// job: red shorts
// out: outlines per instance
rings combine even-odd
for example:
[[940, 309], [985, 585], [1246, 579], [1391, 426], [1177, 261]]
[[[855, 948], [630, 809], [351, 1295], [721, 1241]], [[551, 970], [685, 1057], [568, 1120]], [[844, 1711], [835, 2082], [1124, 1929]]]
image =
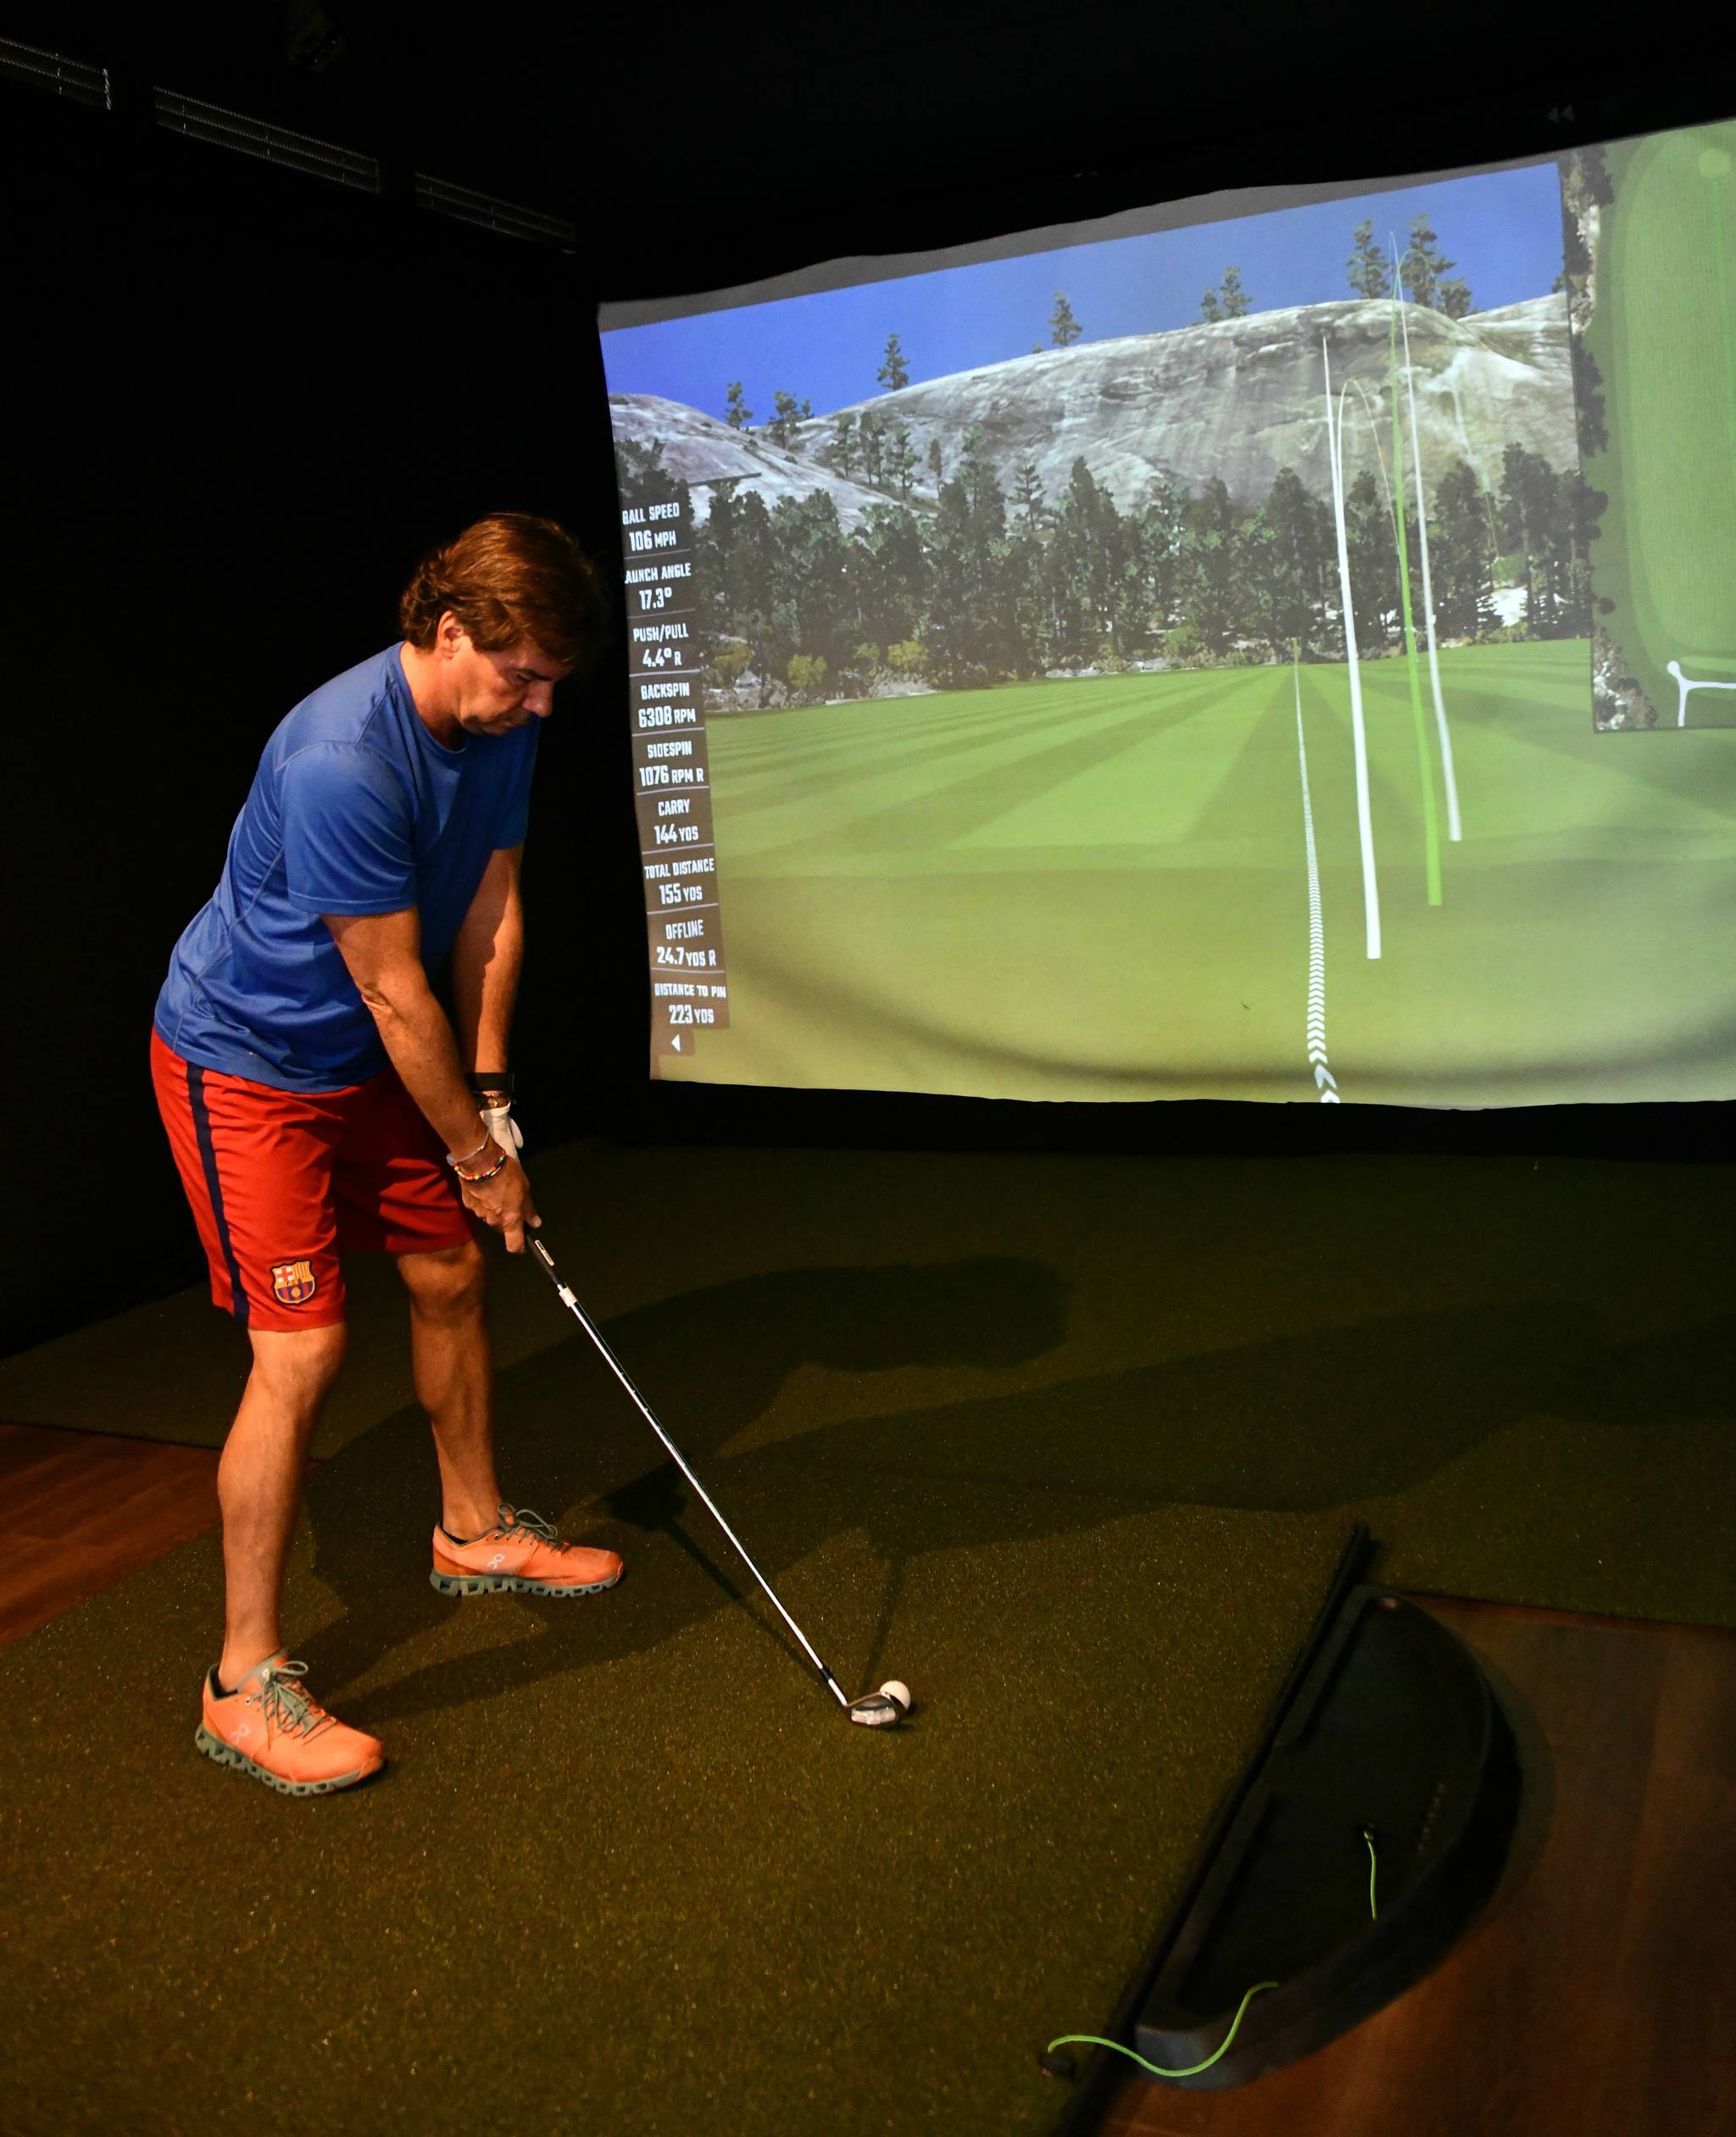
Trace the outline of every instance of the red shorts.
[[438, 1138], [391, 1068], [359, 1084], [326, 1094], [287, 1091], [186, 1062], [153, 1029], [150, 1056], [157, 1101], [210, 1266], [213, 1301], [251, 1329], [287, 1331], [331, 1325], [346, 1318], [339, 1249], [401, 1253], [448, 1249], [470, 1241], [474, 1230]]

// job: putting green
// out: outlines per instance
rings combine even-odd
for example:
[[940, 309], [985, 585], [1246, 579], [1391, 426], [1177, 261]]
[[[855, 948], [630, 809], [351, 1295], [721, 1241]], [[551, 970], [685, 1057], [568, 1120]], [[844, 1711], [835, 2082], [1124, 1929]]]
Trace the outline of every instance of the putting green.
[[[1694, 677], [1736, 679], [1736, 642], [1730, 590], [1736, 557], [1736, 123], [1724, 122], [1613, 144], [1605, 152], [1615, 198], [1602, 212], [1596, 266], [1596, 307], [1585, 336], [1605, 386], [1610, 448], [1587, 459], [1588, 480], [1608, 496], [1593, 558], [1597, 593], [1614, 604], [1606, 627], [1666, 726], [1674, 726], [1679, 699], [1672, 659]], [[1692, 721], [1736, 725], [1736, 693], [1690, 699]]]
[[908, 1728], [878, 1735], [848, 1725], [760, 1599], [743, 1604], [716, 1535], [578, 1338], [504, 1375], [520, 1465], [549, 1482], [548, 1505], [628, 1556], [627, 1582], [584, 1602], [444, 1601], [428, 1587], [426, 1428], [409, 1413], [352, 1443], [316, 1478], [289, 1586], [289, 1621], [321, 1694], [387, 1739], [394, 1766], [354, 1795], [294, 1803], [198, 1757], [191, 1747], [220, 1572], [214, 1543], [192, 1544], [0, 1654], [7, 1732], [0, 1752], [0, 1923], [18, 1962], [0, 1980], [9, 2133], [99, 2127], [179, 2133], [223, 2115], [258, 2129], [583, 2127], [632, 2134], [1049, 2129], [1065, 2103], [1035, 2059], [1058, 2031], [1100, 2031], [1246, 1757], [1327, 1588], [1349, 1528], [1342, 1516], [1166, 1505], [1047, 1478], [1039, 1487], [911, 1473], [868, 1432], [737, 1454], [710, 1479], [804, 1627], [852, 1689], [903, 1675], [920, 1702]]
[[[713, 720], [709, 739], [732, 1023], [662, 1065], [670, 1079], [1059, 1099], [1227, 1096], [1310, 1102], [1319, 1095], [1308, 1049], [1309, 890], [1293, 674], [1269, 668], [1104, 678]], [[1445, 904], [1427, 906], [1421, 787], [1404, 663], [1362, 668], [1383, 955], [1368, 960], [1347, 672], [1337, 665], [1303, 668], [1299, 691], [1321, 899], [1329, 1066], [1344, 1101], [1452, 1106], [1736, 1095], [1736, 1051], [1714, 1028], [1727, 992], [1736, 807], [1717, 737], [1689, 735], [1652, 754], [1613, 749], [1591, 729], [1588, 646], [1559, 643], [1448, 649], [1439, 659], [1466, 836], [1445, 849]]]

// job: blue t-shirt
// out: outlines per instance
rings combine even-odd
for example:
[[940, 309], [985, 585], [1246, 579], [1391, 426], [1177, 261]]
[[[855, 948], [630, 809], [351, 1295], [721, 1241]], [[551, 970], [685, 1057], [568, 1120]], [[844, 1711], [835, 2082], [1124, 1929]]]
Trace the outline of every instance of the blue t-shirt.
[[444, 962], [493, 851], [524, 841], [540, 721], [497, 737], [467, 735], [453, 749], [439, 743], [418, 716], [396, 645], [326, 683], [291, 711], [273, 733], [232, 834], [217, 890], [178, 940], [154, 1017], [164, 1041], [191, 1062], [282, 1088], [321, 1092], [361, 1082], [386, 1066], [386, 1050], [321, 915], [370, 915], [418, 908], [422, 962], [431, 975]]

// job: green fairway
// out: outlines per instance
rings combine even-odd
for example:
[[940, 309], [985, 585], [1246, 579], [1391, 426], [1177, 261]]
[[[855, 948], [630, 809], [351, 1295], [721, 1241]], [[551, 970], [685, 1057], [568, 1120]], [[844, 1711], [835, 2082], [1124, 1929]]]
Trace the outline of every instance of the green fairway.
[[[1736, 679], [1736, 615], [1730, 591], [1736, 566], [1736, 123], [1694, 128], [1611, 146], [1605, 153], [1616, 197], [1605, 209], [1598, 250], [1596, 306], [1586, 338], [1607, 391], [1609, 449], [1587, 457], [1587, 478], [1608, 496], [1593, 558], [1597, 593], [1611, 603], [1606, 627], [1666, 726], [1674, 726], [1681, 698], [1668, 664], [1678, 660], [1689, 677]], [[1689, 724], [1736, 726], [1736, 692], [1691, 697]]]
[[[1309, 896], [1294, 682], [1288, 667], [1117, 676], [715, 718], [708, 735], [733, 1028], [700, 1034], [696, 1058], [666, 1060], [665, 1075], [720, 1082], [915, 1090], [1040, 1099], [1237, 1096], [1313, 1101], [1321, 1094], [1308, 1051]], [[1456, 1106], [1736, 1094], [1729, 1038], [1711, 1023], [1726, 988], [1736, 806], [1722, 779], [1723, 738], [1689, 735], [1656, 753], [1616, 750], [1591, 729], [1583, 641], [1449, 649], [1440, 657], [1466, 830], [1444, 852], [1444, 903], [1427, 906], [1422, 799], [1405, 664], [1363, 666], [1383, 954], [1367, 960], [1346, 671], [1306, 665], [1299, 679], [1323, 920], [1328, 1070], [1344, 1100]]]

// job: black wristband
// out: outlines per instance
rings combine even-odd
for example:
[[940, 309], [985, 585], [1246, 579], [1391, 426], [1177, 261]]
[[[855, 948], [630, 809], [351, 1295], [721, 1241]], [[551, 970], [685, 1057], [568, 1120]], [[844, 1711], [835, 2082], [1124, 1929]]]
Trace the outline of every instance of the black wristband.
[[504, 1071], [492, 1074], [470, 1073], [466, 1079], [468, 1087], [473, 1095], [480, 1096], [498, 1092], [504, 1093], [509, 1104], [514, 1093], [515, 1080], [511, 1071]]

